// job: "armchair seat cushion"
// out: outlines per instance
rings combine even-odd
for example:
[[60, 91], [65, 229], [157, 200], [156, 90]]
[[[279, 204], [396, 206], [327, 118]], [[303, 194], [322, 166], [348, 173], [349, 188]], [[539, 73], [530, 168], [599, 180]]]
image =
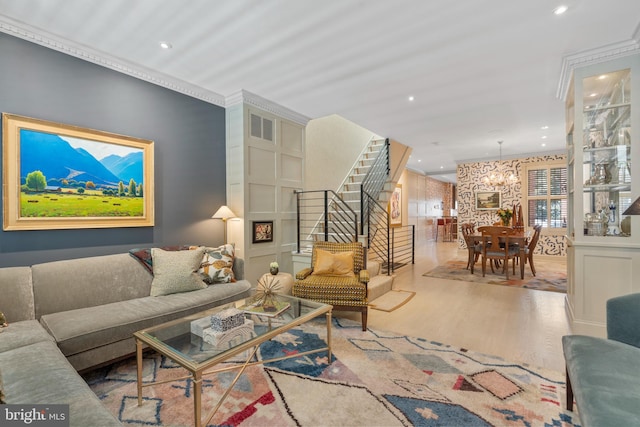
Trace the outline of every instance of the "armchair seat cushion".
[[578, 335], [563, 336], [562, 341], [567, 370], [573, 389], [581, 420], [583, 426], [621, 426], [640, 425], [640, 414], [637, 409], [640, 401], [640, 389], [638, 382], [640, 367], [640, 353], [637, 347], [609, 339]]
[[357, 275], [353, 274], [348, 276], [332, 276], [310, 275], [306, 279], [297, 282], [293, 289], [293, 295], [297, 297], [309, 299], [333, 305], [362, 306], [367, 306], [367, 289], [365, 284], [359, 281]]

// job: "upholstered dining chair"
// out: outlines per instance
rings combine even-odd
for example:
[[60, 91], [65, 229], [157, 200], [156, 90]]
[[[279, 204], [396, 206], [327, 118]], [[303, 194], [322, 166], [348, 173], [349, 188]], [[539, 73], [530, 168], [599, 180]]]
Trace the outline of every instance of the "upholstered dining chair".
[[[484, 226], [477, 229], [481, 232], [482, 258], [482, 275], [485, 276], [487, 260], [498, 261], [502, 261], [503, 269], [507, 279], [509, 278], [508, 263], [510, 258], [512, 261], [513, 274], [515, 274], [515, 258], [519, 256], [519, 247], [509, 243], [509, 236], [515, 234], [515, 230], [511, 227], [499, 226]], [[493, 263], [491, 263], [491, 268], [493, 273]]]
[[528, 245], [525, 249], [526, 258], [525, 259], [525, 263], [528, 263], [531, 269], [533, 276], [536, 276], [536, 272], [535, 267], [533, 261], [533, 254], [541, 233], [542, 225], [537, 225], [533, 227], [534, 229], [534, 233]]
[[362, 312], [362, 330], [366, 332], [368, 309], [368, 291], [369, 273], [366, 269], [365, 262], [365, 250], [360, 242], [347, 243], [327, 242], [314, 242], [312, 253], [311, 266], [297, 272], [295, 282], [291, 292], [293, 296], [312, 300], [332, 305], [335, 310]]

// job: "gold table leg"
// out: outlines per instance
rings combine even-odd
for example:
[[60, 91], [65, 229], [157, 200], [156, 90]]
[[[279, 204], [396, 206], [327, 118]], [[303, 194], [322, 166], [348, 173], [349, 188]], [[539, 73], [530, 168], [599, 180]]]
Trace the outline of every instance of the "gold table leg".
[[142, 342], [136, 338], [136, 349], [137, 371], [137, 384], [138, 402], [138, 406], [142, 406]]
[[201, 427], [201, 403], [202, 381], [202, 372], [193, 372], [193, 387], [194, 405], [195, 427]]
[[327, 340], [328, 360], [328, 364], [331, 364], [332, 359], [331, 340], [331, 331], [332, 313], [330, 309], [326, 314], [327, 330]]

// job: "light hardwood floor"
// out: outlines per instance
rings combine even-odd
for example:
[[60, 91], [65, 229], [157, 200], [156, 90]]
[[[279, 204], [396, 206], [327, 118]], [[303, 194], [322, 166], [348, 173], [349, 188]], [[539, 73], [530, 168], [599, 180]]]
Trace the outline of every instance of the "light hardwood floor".
[[[457, 249], [456, 243], [446, 243], [429, 241], [416, 248], [416, 264], [401, 268], [396, 273], [394, 288], [415, 291], [416, 295], [406, 304], [391, 313], [369, 309], [368, 326], [373, 329], [390, 331], [440, 342], [478, 352], [497, 355], [514, 362], [525, 363], [564, 372], [564, 361], [560, 337], [570, 333], [570, 326], [565, 310], [565, 294], [560, 293], [439, 279], [421, 276], [433, 268], [451, 258], [466, 259], [466, 249], [463, 253]], [[336, 316], [359, 320], [359, 313], [336, 313]]]

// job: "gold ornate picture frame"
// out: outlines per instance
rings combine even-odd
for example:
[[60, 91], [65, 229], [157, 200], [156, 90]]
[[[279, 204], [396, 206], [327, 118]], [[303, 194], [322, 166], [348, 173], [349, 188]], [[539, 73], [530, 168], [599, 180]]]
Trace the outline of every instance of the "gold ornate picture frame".
[[132, 227], [146, 227], [154, 225], [154, 145], [153, 141], [10, 114], [2, 113], [3, 137], [2, 143], [3, 161], [3, 231], [27, 230]]

